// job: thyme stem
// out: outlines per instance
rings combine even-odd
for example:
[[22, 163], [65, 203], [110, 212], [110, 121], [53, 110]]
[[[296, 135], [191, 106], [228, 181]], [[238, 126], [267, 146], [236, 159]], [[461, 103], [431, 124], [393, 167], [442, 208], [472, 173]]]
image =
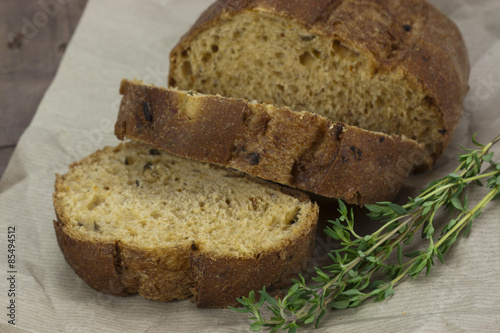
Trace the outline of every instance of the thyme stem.
[[[459, 157], [459, 165], [454, 172], [432, 183], [418, 196], [402, 206], [387, 202], [382, 202], [375, 205], [366, 205], [371, 219], [384, 219], [384, 224], [372, 234], [362, 237], [355, 233], [353, 211], [349, 211], [343, 202], [339, 201], [339, 208], [340, 217], [330, 223], [334, 226], [325, 228], [327, 235], [340, 242], [341, 248], [329, 251], [334, 264], [321, 268], [315, 267], [318, 274], [313, 283], [307, 284], [302, 276], [294, 284], [283, 299], [277, 301], [269, 295], [264, 287], [260, 292], [261, 298], [257, 304], [253, 290], [248, 296], [237, 300], [243, 305], [243, 309], [233, 309], [238, 312], [249, 313], [253, 322], [249, 328], [254, 331], [259, 331], [264, 327], [270, 327], [272, 333], [281, 328], [293, 333], [302, 326], [315, 322], [316, 328], [328, 309], [339, 309], [358, 306], [371, 297], [379, 302], [393, 295], [394, 287], [406, 277], [417, 278], [424, 269], [427, 275], [435, 264], [433, 258], [437, 257], [440, 262], [444, 262], [444, 255], [456, 241], [459, 234], [467, 235], [473, 222], [490, 202], [500, 197], [500, 163], [491, 162], [493, 154], [490, 150], [500, 139], [500, 134], [485, 146], [478, 143], [473, 135], [472, 141], [479, 149], [464, 149], [467, 152]], [[468, 210], [468, 197], [462, 195], [465, 187], [487, 179], [489, 191], [472, 209]], [[441, 209], [460, 212], [450, 221], [442, 228], [438, 238], [435, 228], [437, 214]], [[413, 242], [414, 234], [419, 231], [428, 244], [422, 249], [404, 253], [404, 248]], [[260, 310], [264, 303], [268, 303], [268, 307], [275, 316], [265, 319]], [[486, 161], [492, 165], [493, 171], [481, 172], [481, 167]], [[382, 280], [373, 280], [373, 275], [378, 272], [382, 273]], [[390, 260], [395, 249], [397, 253], [397, 264]]]

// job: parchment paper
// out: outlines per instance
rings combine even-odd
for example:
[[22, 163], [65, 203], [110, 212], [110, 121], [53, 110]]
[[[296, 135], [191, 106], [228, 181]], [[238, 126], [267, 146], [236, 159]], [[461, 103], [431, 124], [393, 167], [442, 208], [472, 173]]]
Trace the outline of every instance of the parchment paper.
[[[80, 280], [66, 263], [57, 245], [52, 225], [55, 216], [52, 205], [54, 174], [66, 172], [68, 164], [81, 158], [104, 146], [119, 143], [112, 133], [120, 99], [118, 89], [121, 78], [135, 78], [159, 85], [166, 85], [169, 51], [211, 1], [205, 0], [91, 0], [67, 50], [57, 75], [42, 101], [33, 122], [22, 137], [0, 184], [0, 323], [0, 331], [5, 332], [13, 328], [7, 324], [8, 304], [7, 227], [16, 227], [16, 328], [31, 332], [247, 332], [249, 323], [245, 316], [229, 310], [198, 309], [188, 301], [161, 303], [135, 296], [123, 298], [105, 295], [93, 290]], [[429, 276], [403, 282], [397, 288], [394, 296], [381, 303], [369, 302], [359, 308], [329, 313], [318, 332], [498, 332], [500, 328], [500, 204], [489, 206], [476, 221], [469, 238], [459, 240], [457, 245], [445, 258], [445, 264], [437, 264]], [[434, 4], [458, 24], [469, 48], [472, 71], [464, 118], [448, 150], [431, 172], [410, 178], [402, 192], [410, 193], [454, 169], [460, 145], [471, 146], [470, 139], [474, 132], [479, 132], [478, 141], [485, 142], [500, 133], [500, 2], [496, 0], [432, 0]], [[478, 189], [470, 192], [471, 200], [477, 200], [485, 191]], [[500, 150], [498, 146], [495, 150], [497, 161]]]

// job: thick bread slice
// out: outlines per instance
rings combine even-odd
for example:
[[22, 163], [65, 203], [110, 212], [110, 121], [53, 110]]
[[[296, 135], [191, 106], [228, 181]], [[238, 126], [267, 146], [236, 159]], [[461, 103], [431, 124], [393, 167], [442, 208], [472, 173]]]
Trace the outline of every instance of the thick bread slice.
[[148, 143], [158, 148], [184, 157], [218, 164], [237, 169], [251, 175], [325, 196], [339, 198], [351, 203], [360, 205], [393, 199], [413, 167], [421, 161], [422, 147], [413, 141], [402, 137], [367, 131], [338, 122], [333, 122], [322, 116], [308, 112], [294, 112], [287, 108], [212, 95], [206, 95], [146, 85], [139, 81], [122, 80], [120, 92], [123, 96], [115, 129], [115, 133], [119, 139], [127, 138]]
[[259, 100], [287, 106], [295, 110], [308, 110], [351, 125], [374, 131], [403, 135], [426, 145], [426, 154], [420, 169], [428, 169], [446, 148], [463, 112], [462, 103], [468, 89], [469, 67], [467, 52], [460, 33], [455, 24], [424, 0], [396, 0], [390, 1], [368, 0], [219, 0], [207, 9], [171, 52], [169, 85], [185, 90], [195, 90], [203, 93]]
[[241, 173], [174, 156], [140, 143], [127, 143], [99, 151], [72, 165], [68, 173], [57, 177], [53, 199], [58, 220], [54, 222], [58, 243], [68, 263], [81, 278], [92, 287], [104, 293], [123, 295], [138, 293], [146, 298], [163, 301], [189, 298], [200, 307], [221, 307], [237, 304], [235, 299], [265, 285], [272, 289], [286, 286], [306, 265], [312, 254], [319, 208], [302, 193], [250, 178]]

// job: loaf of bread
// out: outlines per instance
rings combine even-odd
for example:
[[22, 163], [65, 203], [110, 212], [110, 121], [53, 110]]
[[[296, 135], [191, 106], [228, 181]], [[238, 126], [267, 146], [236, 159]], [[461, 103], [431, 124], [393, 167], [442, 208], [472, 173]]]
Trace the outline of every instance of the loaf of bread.
[[68, 263], [87, 284], [101, 292], [118, 295], [139, 293], [146, 298], [163, 301], [189, 298], [200, 307], [222, 307], [236, 304], [236, 298], [267, 285], [270, 289], [283, 287], [305, 267], [312, 254], [319, 208], [300, 192], [250, 178], [241, 173], [203, 163], [180, 158], [139, 143], [126, 143], [115, 147], [107, 147], [72, 165], [68, 173], [57, 177], [53, 199], [57, 217], [54, 225], [59, 245]]
[[368, 0], [218, 0], [203, 13], [191, 29], [171, 52], [169, 84], [180, 89], [269, 102], [290, 107], [295, 110], [308, 110], [363, 129], [401, 135], [414, 139], [425, 145], [425, 156], [419, 169], [424, 170], [431, 166], [447, 146], [463, 112], [462, 102], [468, 89], [469, 66], [467, 52], [460, 33], [454, 23], [424, 0], [398, 0], [390, 1]]
[[338, 122], [333, 122], [322, 116], [308, 112], [294, 112], [287, 108], [244, 100], [157, 87], [137, 81], [122, 80], [120, 91], [123, 96], [115, 129], [118, 138], [144, 142], [166, 151], [184, 157], [234, 168], [254, 176], [328, 197], [340, 198], [350, 203], [360, 205], [393, 199], [413, 167], [421, 161], [423, 148], [413, 141], [402, 137], [367, 131]]

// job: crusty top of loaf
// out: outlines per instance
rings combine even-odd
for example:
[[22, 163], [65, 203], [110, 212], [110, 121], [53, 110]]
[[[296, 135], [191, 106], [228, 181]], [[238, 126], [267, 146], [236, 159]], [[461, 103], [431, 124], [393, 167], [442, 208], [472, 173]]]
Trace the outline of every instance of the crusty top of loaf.
[[345, 45], [370, 57], [379, 70], [399, 71], [409, 80], [426, 92], [429, 97], [428, 103], [437, 106], [438, 112], [442, 113], [443, 125], [441, 131], [443, 144], [437, 147], [432, 160], [426, 162], [431, 165], [447, 146], [455, 129], [460, 121], [463, 111], [462, 102], [468, 90], [469, 66], [467, 51], [461, 35], [455, 24], [430, 4], [423, 0], [397, 0], [387, 1], [365, 0], [310, 0], [306, 2], [297, 0], [219, 0], [212, 5], [202, 14], [194, 25], [184, 36], [178, 45], [187, 46], [199, 32], [245, 11], [258, 11], [270, 13], [291, 19], [304, 25], [314, 33], [340, 41]]

